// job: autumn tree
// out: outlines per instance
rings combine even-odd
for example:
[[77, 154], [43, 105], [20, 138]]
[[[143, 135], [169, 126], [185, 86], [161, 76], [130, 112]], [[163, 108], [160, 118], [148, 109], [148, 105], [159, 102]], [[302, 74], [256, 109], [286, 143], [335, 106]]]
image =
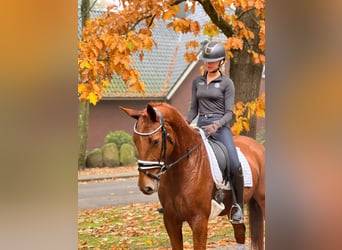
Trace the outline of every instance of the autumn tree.
[[[85, 168], [86, 158], [86, 151], [88, 136], [88, 131], [89, 109], [89, 100], [80, 100], [79, 103], [78, 124], [78, 140], [79, 144], [78, 161], [78, 168], [80, 169]], [[81, 19], [82, 27], [86, 27], [86, 22], [89, 18], [89, 11], [91, 6], [89, 0], [82, 0], [81, 3]]]
[[[168, 22], [168, 28], [173, 28], [176, 32], [200, 34], [201, 30], [207, 35], [213, 37], [221, 32], [228, 38], [224, 42], [230, 62], [230, 76], [235, 83], [236, 93], [236, 101], [239, 105], [235, 107], [234, 113], [238, 122], [238, 127], [234, 126], [235, 131], [240, 133], [243, 129], [250, 130], [249, 135], [255, 138], [255, 121], [250, 124], [249, 119], [255, 114], [262, 115], [264, 110], [264, 99], [258, 99], [262, 68], [265, 61], [264, 53], [265, 49], [265, 0], [259, 0], [138, 0], [134, 1], [122, 0], [118, 4], [109, 7], [107, 13], [93, 21], [88, 20], [87, 24], [82, 33], [83, 40], [78, 43], [79, 51], [78, 61], [79, 79], [78, 89], [79, 99], [84, 103], [89, 102], [95, 105], [101, 98], [101, 93], [105, 91], [111, 80], [113, 73], [119, 75], [131, 91], [136, 91], [144, 93], [145, 89], [144, 83], [139, 78], [140, 74], [136, 69], [132, 56], [137, 53], [142, 61], [145, 53], [158, 45], [153, 40], [151, 29], [153, 29], [155, 20], [162, 19]], [[180, 3], [185, 12], [195, 12], [197, 6], [201, 5], [211, 20], [202, 25], [197, 20], [176, 16], [180, 9]], [[187, 50], [185, 57], [188, 62], [196, 60], [199, 47], [199, 42], [195, 40], [187, 43]], [[235, 12], [227, 11], [233, 6]]]

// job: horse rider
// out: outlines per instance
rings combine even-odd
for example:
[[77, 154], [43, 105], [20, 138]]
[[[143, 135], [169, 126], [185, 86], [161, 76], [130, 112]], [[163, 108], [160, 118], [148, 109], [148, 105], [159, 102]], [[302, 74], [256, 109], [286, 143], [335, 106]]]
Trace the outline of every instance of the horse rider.
[[202, 128], [206, 134], [223, 143], [227, 149], [230, 161], [230, 172], [233, 197], [233, 213], [230, 219], [232, 223], [243, 223], [244, 216], [243, 211], [244, 182], [242, 168], [237, 153], [229, 123], [231, 119], [235, 96], [235, 89], [233, 81], [222, 73], [221, 66], [225, 63], [226, 57], [226, 51], [223, 45], [217, 42], [209, 42], [204, 47], [199, 59], [204, 62], [205, 70], [204, 74], [195, 78], [192, 83], [192, 93], [190, 110], [187, 114], [186, 118], [189, 124], [199, 115], [197, 126]]

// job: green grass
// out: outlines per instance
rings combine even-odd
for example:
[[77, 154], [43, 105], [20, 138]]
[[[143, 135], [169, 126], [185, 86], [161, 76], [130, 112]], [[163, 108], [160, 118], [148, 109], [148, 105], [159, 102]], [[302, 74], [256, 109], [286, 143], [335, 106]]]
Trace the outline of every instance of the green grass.
[[[104, 208], [78, 211], [78, 249], [165, 249], [170, 248], [169, 239], [163, 221], [162, 215], [156, 211], [160, 203], [148, 203], [144, 204], [132, 204], [127, 206], [109, 207]], [[207, 246], [214, 247], [220, 245], [234, 244], [235, 241], [232, 227], [228, 221], [227, 216], [218, 217], [209, 222], [208, 231], [208, 237]], [[192, 233], [188, 224], [184, 222], [183, 229], [183, 240], [185, 249], [192, 249]], [[246, 236], [249, 236], [247, 231]]]

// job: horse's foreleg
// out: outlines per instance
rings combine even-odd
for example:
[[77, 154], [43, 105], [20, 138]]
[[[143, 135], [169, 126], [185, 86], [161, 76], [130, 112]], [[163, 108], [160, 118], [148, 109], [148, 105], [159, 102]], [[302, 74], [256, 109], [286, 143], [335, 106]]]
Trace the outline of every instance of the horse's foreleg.
[[241, 223], [239, 224], [231, 224], [233, 225], [234, 233], [235, 238], [237, 243], [242, 244], [246, 243], [245, 242], [245, 235], [246, 229], [245, 224]]
[[183, 250], [183, 245], [182, 226], [182, 222], [170, 217], [169, 218], [164, 215], [164, 223], [168, 234], [170, 239], [171, 246], [173, 250]]
[[208, 218], [203, 216], [195, 216], [190, 222], [189, 220], [189, 224], [192, 230], [193, 234], [193, 245], [194, 249], [199, 250], [206, 249], [207, 238], [208, 224]]

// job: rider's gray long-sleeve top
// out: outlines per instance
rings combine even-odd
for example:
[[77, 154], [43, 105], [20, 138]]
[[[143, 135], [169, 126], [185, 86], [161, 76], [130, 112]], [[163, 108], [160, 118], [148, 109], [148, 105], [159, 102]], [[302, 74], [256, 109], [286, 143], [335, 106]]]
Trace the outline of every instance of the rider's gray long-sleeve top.
[[197, 115], [199, 112], [199, 115], [217, 114], [224, 115], [219, 119], [220, 125], [229, 127], [229, 122], [232, 117], [232, 112], [234, 103], [235, 89], [233, 82], [231, 79], [221, 74], [219, 77], [214, 80], [207, 86], [206, 75], [198, 77], [192, 81], [192, 96], [190, 109], [187, 115], [188, 122], [191, 122]]

